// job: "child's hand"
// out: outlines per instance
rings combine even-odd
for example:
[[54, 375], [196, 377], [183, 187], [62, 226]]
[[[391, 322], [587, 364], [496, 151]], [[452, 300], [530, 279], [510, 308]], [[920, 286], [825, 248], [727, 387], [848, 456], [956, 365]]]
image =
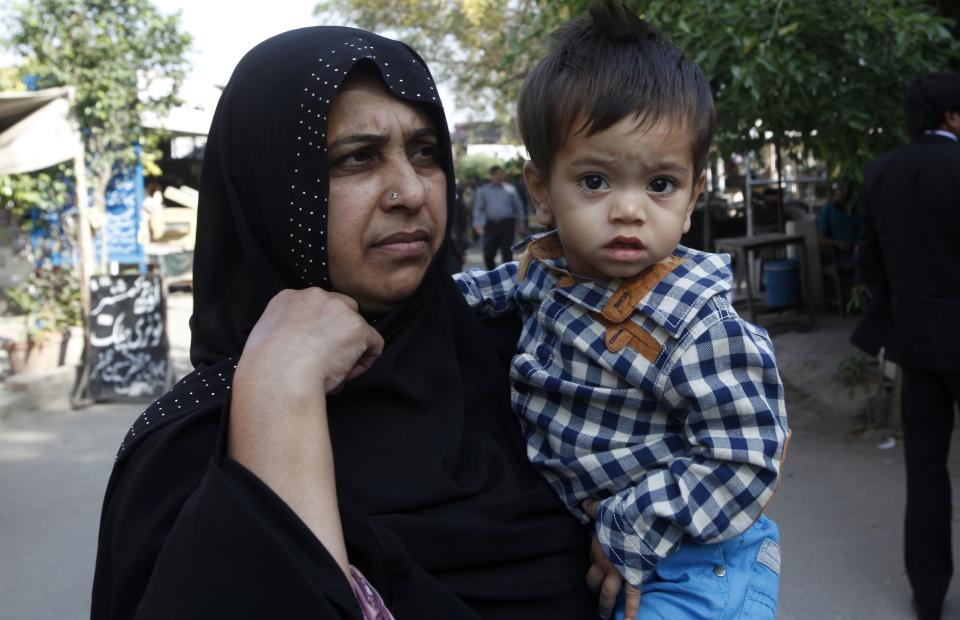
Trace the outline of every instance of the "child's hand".
[[[599, 593], [599, 613], [602, 618], [610, 618], [615, 607], [617, 595], [624, 582], [623, 578], [604, 553], [596, 536], [592, 537], [590, 553], [592, 562], [586, 577], [587, 584], [594, 591]], [[640, 590], [626, 583], [625, 590], [625, 607], [624, 620], [636, 620], [640, 601]], [[595, 520], [599, 502], [595, 500], [585, 500], [580, 507]]]
[[625, 585], [625, 605], [624, 620], [636, 620], [639, 607], [641, 594], [639, 589], [629, 584]]

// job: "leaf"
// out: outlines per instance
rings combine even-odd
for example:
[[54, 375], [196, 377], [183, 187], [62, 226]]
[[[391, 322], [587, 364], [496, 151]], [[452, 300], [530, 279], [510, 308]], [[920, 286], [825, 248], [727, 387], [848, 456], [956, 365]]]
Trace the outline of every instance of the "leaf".
[[798, 30], [800, 26], [800, 22], [794, 22], [790, 24], [781, 28], [777, 30], [779, 37], [784, 37]]

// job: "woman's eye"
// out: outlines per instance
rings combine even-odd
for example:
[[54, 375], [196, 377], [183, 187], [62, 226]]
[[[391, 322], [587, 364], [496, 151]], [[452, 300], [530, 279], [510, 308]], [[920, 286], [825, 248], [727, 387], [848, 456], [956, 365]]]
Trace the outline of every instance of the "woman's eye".
[[667, 178], [661, 177], [657, 177], [651, 181], [648, 187], [651, 192], [658, 193], [667, 193], [671, 191], [676, 187], [673, 181]]
[[580, 186], [585, 190], [593, 192], [607, 189], [608, 185], [606, 180], [602, 176], [594, 174], [588, 174], [580, 178], [579, 181]]
[[436, 145], [427, 145], [416, 148], [410, 158], [416, 162], [426, 162], [435, 163], [440, 161], [439, 150]]
[[365, 151], [358, 151], [343, 156], [337, 159], [334, 163], [335, 166], [351, 167], [355, 167], [364, 165], [371, 159], [371, 155]]

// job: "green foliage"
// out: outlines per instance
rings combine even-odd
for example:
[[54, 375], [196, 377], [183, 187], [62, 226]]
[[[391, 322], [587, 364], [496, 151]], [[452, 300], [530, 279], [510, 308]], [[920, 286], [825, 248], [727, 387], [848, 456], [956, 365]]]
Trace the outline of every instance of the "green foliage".
[[103, 194], [117, 164], [132, 164], [136, 159], [133, 143], [156, 146], [145, 140], [141, 123], [145, 111], [162, 115], [178, 103], [177, 94], [188, 66], [184, 55], [190, 43], [189, 35], [181, 31], [179, 14], [163, 15], [147, 0], [31, 0], [13, 4], [6, 43], [24, 58], [23, 72], [36, 76], [39, 87], [72, 86], [76, 89], [74, 107], [85, 144], [95, 210], [103, 208]]
[[[802, 147], [830, 164], [831, 177], [859, 181], [866, 163], [878, 153], [903, 141], [902, 94], [905, 79], [916, 73], [959, 66], [960, 46], [949, 31], [956, 26], [937, 2], [912, 0], [630, 0], [626, 3], [677, 42], [699, 64], [710, 79], [718, 109], [717, 147], [723, 152], [743, 152], [762, 143], [768, 130], [783, 149]], [[384, 9], [379, 0], [327, 0], [316, 7], [362, 27], [399, 35], [422, 54], [436, 72], [456, 85], [458, 103], [483, 111], [490, 104], [503, 117], [512, 117], [517, 91], [531, 65], [545, 53], [549, 34], [561, 23], [587, 9], [590, 0], [401, 0]]]
[[465, 155], [456, 162], [457, 175], [460, 181], [466, 183], [481, 183], [486, 181], [489, 177], [489, 170], [492, 166], [497, 165], [504, 166], [503, 162], [497, 158], [490, 155], [482, 155]]
[[33, 208], [43, 211], [58, 211], [69, 201], [68, 181], [72, 178], [72, 167], [66, 164], [61, 164], [38, 172], [0, 176], [0, 206], [11, 211], [15, 218], [22, 222], [22, 230], [29, 231], [32, 224], [27, 218]]
[[[455, 82], [457, 103], [479, 111], [492, 110], [499, 113], [513, 107], [513, 100], [509, 98], [538, 55], [533, 55], [534, 49], [524, 50], [522, 46], [531, 44], [529, 33], [531, 22], [537, 23], [538, 3], [525, 0], [514, 2], [507, 0], [397, 0], [389, 2], [378, 0], [322, 0], [315, 7], [315, 13], [326, 23], [348, 23], [396, 37], [408, 43], [426, 59], [438, 80]], [[524, 7], [528, 7], [534, 12], [528, 16]]]
[[[951, 23], [916, 0], [849, 0], [841, 3], [830, 0], [751, 0], [673, 3], [662, 0], [649, 3], [648, 15], [654, 23], [662, 23], [668, 33], [698, 61], [711, 80], [718, 107], [719, 122], [718, 145], [727, 152], [757, 147], [768, 130], [781, 145], [801, 145], [829, 163], [833, 177], [858, 183], [869, 160], [878, 153], [904, 141], [902, 92], [905, 80], [916, 73], [945, 68], [960, 57], [960, 47], [946, 27]], [[751, 132], [758, 122], [762, 123], [756, 132]]]
[[22, 79], [22, 68], [18, 67], [0, 67], [0, 91], [5, 92], [10, 92], [25, 91], [26, 87]]
[[863, 284], [857, 284], [852, 288], [849, 300], [846, 307], [847, 314], [859, 314], [865, 311], [871, 298], [870, 290]]
[[74, 271], [68, 269], [47, 267], [36, 271], [21, 284], [5, 289], [2, 293], [24, 317], [24, 330], [26, 338], [35, 341], [42, 340], [44, 333], [65, 331], [69, 327], [83, 325], [80, 297], [80, 283]]
[[[62, 331], [67, 327], [82, 324], [79, 278], [72, 270], [54, 267], [51, 260], [52, 254], [72, 255], [76, 221], [62, 213], [63, 208], [69, 201], [70, 188], [68, 184], [72, 176], [72, 168], [65, 163], [36, 173], [0, 176], [0, 208], [8, 209], [20, 223], [21, 233], [29, 234], [38, 226], [47, 226], [47, 219], [41, 216], [48, 211], [60, 212], [65, 234], [55, 231], [36, 247], [27, 242], [22, 248], [23, 258], [34, 268], [29, 277], [20, 284], [3, 290], [3, 294], [24, 317], [26, 336], [35, 340], [40, 339], [45, 332]], [[32, 210], [39, 210], [41, 217], [30, 217]]]
[[847, 388], [852, 399], [859, 388], [867, 389], [876, 382], [878, 376], [877, 361], [873, 358], [857, 353], [847, 357], [840, 362], [837, 369], [837, 379]]

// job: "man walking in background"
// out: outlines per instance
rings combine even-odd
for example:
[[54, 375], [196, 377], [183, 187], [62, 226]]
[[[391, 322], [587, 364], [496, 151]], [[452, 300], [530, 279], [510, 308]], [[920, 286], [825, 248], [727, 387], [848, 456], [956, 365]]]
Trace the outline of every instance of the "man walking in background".
[[501, 166], [492, 166], [489, 171], [491, 179], [477, 190], [473, 212], [473, 225], [477, 234], [483, 238], [483, 252], [486, 269], [491, 271], [496, 265], [495, 259], [498, 249], [500, 250], [502, 262], [512, 261], [512, 246], [517, 233], [526, 234], [526, 216], [523, 204], [515, 187], [504, 181], [504, 172]]
[[954, 420], [954, 401], [960, 400], [960, 142], [960, 73], [929, 73], [912, 79], [906, 93], [907, 124], [914, 141], [875, 159], [868, 168], [864, 179], [865, 204], [858, 264], [864, 282], [873, 292], [871, 304], [852, 336], [853, 343], [872, 355], [884, 346], [887, 358], [902, 366], [902, 414], [907, 487], [904, 539], [906, 568], [914, 596], [914, 607], [920, 619], [941, 619], [943, 602], [953, 570], [951, 535], [951, 484], [946, 462]]

